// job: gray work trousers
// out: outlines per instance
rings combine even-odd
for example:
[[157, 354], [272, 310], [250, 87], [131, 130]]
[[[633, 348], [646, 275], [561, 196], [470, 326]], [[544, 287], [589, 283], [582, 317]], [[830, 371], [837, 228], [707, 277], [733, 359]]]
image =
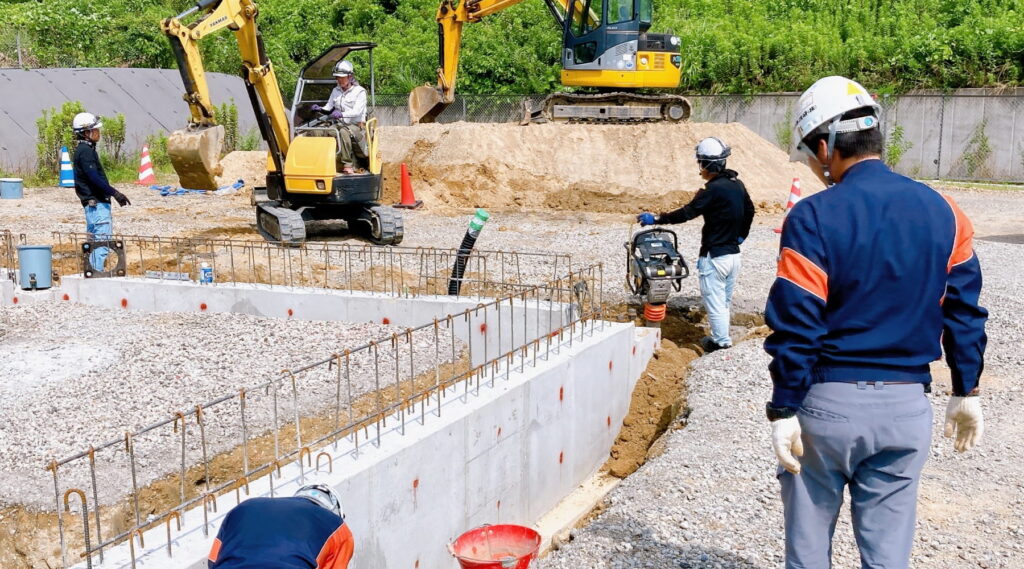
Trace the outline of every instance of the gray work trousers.
[[338, 128], [341, 147], [339, 151], [337, 160], [339, 168], [344, 167], [355, 167], [357, 157], [366, 159], [367, 155], [367, 145], [363, 130], [358, 124], [340, 124]]
[[917, 497], [920, 475], [929, 453], [932, 428], [932, 407], [921, 384], [823, 383], [812, 386], [798, 413], [804, 448], [800, 474], [794, 475], [778, 468], [785, 515], [787, 569], [831, 569], [831, 541], [843, 501], [845, 486], [850, 490], [852, 522], [863, 569], [904, 569], [908, 568], [915, 528]]

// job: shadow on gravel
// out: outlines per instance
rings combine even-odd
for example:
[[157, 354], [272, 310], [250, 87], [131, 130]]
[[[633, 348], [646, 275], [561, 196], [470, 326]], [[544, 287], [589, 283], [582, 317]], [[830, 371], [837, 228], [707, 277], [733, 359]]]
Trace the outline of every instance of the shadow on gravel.
[[[655, 567], [667, 569], [702, 569], [706, 568], [729, 569], [768, 569], [775, 565], [763, 565], [729, 551], [708, 545], [694, 544], [687, 548], [655, 540], [641, 538], [652, 531], [646, 527], [639, 530], [640, 534], [634, 533], [634, 539], [624, 540], [621, 533], [610, 531], [607, 526], [591, 526], [590, 531], [594, 537], [603, 537], [616, 545], [611, 546], [611, 550], [603, 552], [590, 551], [588, 555], [603, 555], [606, 560], [606, 567]], [[620, 559], [628, 562], [622, 564], [615, 563]], [[596, 543], [588, 539], [588, 543]]]
[[1007, 235], [1002, 235], [982, 237], [978, 237], [979, 240], [991, 242], [1014, 244], [1024, 244], [1024, 234], [1009, 234]]

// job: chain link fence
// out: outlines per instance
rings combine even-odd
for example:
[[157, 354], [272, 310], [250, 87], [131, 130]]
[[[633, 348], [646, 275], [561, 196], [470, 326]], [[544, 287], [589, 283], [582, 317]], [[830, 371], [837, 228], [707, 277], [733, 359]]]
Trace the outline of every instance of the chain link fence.
[[[986, 93], [885, 96], [878, 98], [884, 110], [886, 137], [886, 160], [899, 172], [916, 178], [1008, 182], [1024, 182], [1024, 93], [1015, 92], [1008, 94]], [[793, 143], [791, 130], [798, 93], [759, 95], [703, 95], [689, 96], [693, 108], [690, 120], [694, 122], [740, 123], [789, 153]], [[518, 122], [523, 118], [525, 100], [535, 105], [543, 99], [543, 95], [456, 95], [455, 102], [439, 115], [437, 122]], [[382, 125], [408, 125], [407, 94], [381, 94], [376, 97], [378, 117]]]

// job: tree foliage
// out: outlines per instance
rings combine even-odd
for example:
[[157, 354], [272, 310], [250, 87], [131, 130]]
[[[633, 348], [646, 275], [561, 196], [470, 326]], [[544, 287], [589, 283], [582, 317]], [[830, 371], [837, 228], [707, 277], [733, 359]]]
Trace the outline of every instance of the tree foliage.
[[[801, 90], [824, 74], [848, 75], [881, 92], [900, 92], [912, 89], [1008, 86], [1024, 83], [1024, 0], [753, 0], [733, 3], [710, 0], [656, 0], [653, 32], [670, 31], [681, 38], [683, 58], [682, 93], [747, 93]], [[436, 0], [263, 0], [259, 3], [261, 29], [284, 91], [290, 95], [300, 67], [334, 43], [369, 40], [380, 44], [376, 54], [378, 91], [402, 93], [421, 83], [434, 82], [437, 56]], [[193, 5], [187, 0], [48, 0], [44, 2], [7, 2], [0, 6], [0, 31], [22, 29], [31, 41], [32, 61], [42, 65], [175, 67], [168, 43], [159, 32], [159, 20]], [[458, 90], [467, 93], [542, 93], [559, 89], [560, 32], [542, 1], [532, 0], [465, 27]], [[239, 68], [238, 50], [229, 32], [202, 43], [208, 69], [237, 75]]]

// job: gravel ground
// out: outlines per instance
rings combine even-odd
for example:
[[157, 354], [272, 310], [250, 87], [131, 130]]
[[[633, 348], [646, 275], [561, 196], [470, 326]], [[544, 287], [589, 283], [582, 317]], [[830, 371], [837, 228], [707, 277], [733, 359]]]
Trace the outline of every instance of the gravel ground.
[[[161, 420], [242, 387], [256, 386], [276, 376], [284, 368], [297, 368], [372, 339], [388, 336], [399, 329], [380, 325], [270, 319], [228, 314], [143, 313], [113, 310], [66, 302], [0, 307], [0, 449], [0, 501], [52, 506], [52, 482], [42, 473], [45, 464]], [[174, 470], [180, 459], [180, 440], [169, 425], [136, 439], [140, 486]], [[299, 408], [303, 414], [334, 408], [337, 372], [324, 367], [298, 376]], [[211, 455], [242, 443], [237, 400], [206, 410], [206, 434]], [[96, 454], [104, 490], [101, 501], [106, 502], [119, 498], [132, 486], [122, 444]], [[246, 417], [249, 436], [257, 435], [273, 426], [272, 397], [260, 390], [247, 395]], [[373, 361], [369, 357], [353, 356], [351, 365], [352, 397], [374, 390]], [[432, 331], [413, 338], [416, 369], [422, 372], [434, 364], [435, 350]], [[62, 486], [88, 487], [87, 460], [61, 469]], [[384, 346], [380, 353], [381, 387], [394, 381], [394, 353]], [[278, 399], [281, 425], [293, 418], [291, 386], [285, 383]], [[196, 460], [202, 455], [193, 418], [189, 422], [188, 454]], [[400, 351], [400, 371], [404, 380], [409, 373], [408, 350], [403, 341]], [[450, 338], [440, 335], [440, 354], [451, 354]], [[348, 388], [343, 387], [342, 406], [348, 401]]]
[[[782, 512], [768, 425], [763, 418], [763, 403], [771, 394], [762, 340], [753, 340], [697, 360], [688, 379], [690, 415], [685, 429], [668, 432], [665, 453], [652, 459], [610, 495], [610, 507], [590, 525], [574, 531], [574, 540], [538, 563], [541, 569], [650, 567], [774, 569], [783, 565], [784, 542]], [[950, 377], [943, 364], [935, 364], [933, 452], [923, 474], [917, 535], [912, 565], [921, 568], [1019, 568], [1024, 550], [1024, 523], [1019, 515], [1024, 503], [1024, 482], [1019, 478], [1024, 457], [1024, 424], [1016, 420], [1023, 400], [1024, 356], [1019, 348], [1024, 339], [1020, 268], [1024, 265], [1024, 246], [980, 241], [975, 244], [986, 278], [982, 302], [989, 310], [987, 366], [983, 379], [986, 432], [982, 445], [961, 456], [953, 452], [951, 442], [940, 436]], [[837, 568], [860, 567], [849, 521], [849, 508], [844, 508], [836, 534], [833, 557]], [[769, 259], [754, 260], [751, 249], [744, 249], [744, 283], [760, 283], [771, 276], [750, 273], [772, 264]]]

